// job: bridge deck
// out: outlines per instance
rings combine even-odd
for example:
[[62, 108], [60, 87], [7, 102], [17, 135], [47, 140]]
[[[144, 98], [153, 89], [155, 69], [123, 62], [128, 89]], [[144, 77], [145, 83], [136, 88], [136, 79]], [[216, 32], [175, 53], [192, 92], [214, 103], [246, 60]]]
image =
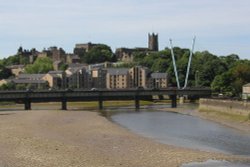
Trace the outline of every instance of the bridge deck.
[[[137, 101], [136, 104], [140, 100], [147, 100], [151, 99], [153, 95], [167, 95], [171, 97], [171, 99], [176, 101], [176, 96], [181, 95], [189, 95], [200, 97], [207, 97], [211, 95], [211, 90], [206, 88], [179, 89], [171, 88], [166, 89], [152, 90], [148, 89], [136, 90], [137, 89], [115, 90], [97, 90], [93, 91], [87, 90], [67, 91], [65, 90], [51, 91], [47, 90], [43, 91], [0, 91], [0, 101], [10, 101], [21, 102], [25, 103], [26, 107], [24, 108], [30, 108], [30, 103], [33, 102], [54, 102], [52, 101], [59, 102], [57, 101], [64, 103], [61, 105], [66, 105], [65, 103], [68, 101], [99, 101], [100, 105], [102, 105], [102, 101], [107, 100], [133, 100]], [[64, 108], [66, 107], [61, 107]]]

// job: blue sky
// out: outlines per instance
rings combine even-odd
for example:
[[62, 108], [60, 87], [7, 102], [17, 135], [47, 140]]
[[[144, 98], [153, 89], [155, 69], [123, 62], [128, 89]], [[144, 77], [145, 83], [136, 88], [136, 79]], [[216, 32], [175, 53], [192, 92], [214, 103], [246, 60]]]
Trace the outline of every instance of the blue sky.
[[114, 50], [119, 47], [147, 47], [147, 33], [152, 32], [159, 33], [159, 44], [161, 50], [169, 46], [169, 38], [173, 38], [173, 45], [181, 47], [190, 48], [193, 36], [196, 35], [196, 40], [195, 51], [200, 51], [207, 50], [217, 55], [228, 55], [232, 53], [238, 54], [242, 58], [250, 58], [250, 0], [124, 0], [122, 1], [114, 0], [42, 0], [0, 0], [0, 58], [15, 54], [20, 45], [27, 49], [36, 48], [39, 50], [53, 46], [63, 47], [68, 52], [73, 52], [74, 44], [87, 42], [100, 43], [104, 43], [110, 46]]

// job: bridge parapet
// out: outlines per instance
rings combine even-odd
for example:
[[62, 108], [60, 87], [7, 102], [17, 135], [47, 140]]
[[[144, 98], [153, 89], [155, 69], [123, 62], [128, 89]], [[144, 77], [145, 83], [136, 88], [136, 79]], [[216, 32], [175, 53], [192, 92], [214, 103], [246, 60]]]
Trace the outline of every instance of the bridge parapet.
[[[97, 90], [93, 91], [89, 90], [67, 91], [66, 90], [50, 91], [49, 90], [45, 91], [0, 91], [0, 101], [21, 101], [25, 103], [26, 108], [31, 108], [29, 103], [34, 102], [48, 102], [59, 101], [63, 103], [63, 107], [61, 107], [65, 109], [67, 107], [66, 104], [67, 101], [99, 101], [99, 105], [102, 106], [102, 101], [107, 100], [135, 100], [137, 108], [139, 105], [139, 100], [148, 99], [154, 95], [166, 95], [170, 96], [173, 100], [171, 101], [176, 101], [176, 96], [181, 95], [191, 95], [203, 97], [209, 97], [211, 94], [211, 90], [206, 88], [197, 88], [183, 89], [170, 88], [166, 89], [159, 89], [155, 90], [147, 89], [141, 89], [137, 90], [135, 89], [113, 90]], [[175, 104], [171, 105], [175, 107]]]

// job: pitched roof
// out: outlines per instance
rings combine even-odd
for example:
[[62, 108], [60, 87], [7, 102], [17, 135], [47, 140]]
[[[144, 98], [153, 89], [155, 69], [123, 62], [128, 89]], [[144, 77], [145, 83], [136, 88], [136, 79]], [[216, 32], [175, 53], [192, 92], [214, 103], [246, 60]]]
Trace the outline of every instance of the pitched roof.
[[25, 79], [34, 80], [38, 80], [44, 77], [46, 75], [44, 74], [19, 74], [18, 79]]
[[49, 71], [48, 74], [55, 78], [60, 78], [61, 76], [62, 74], [63, 76], [64, 71]]
[[43, 80], [36, 80], [22, 79], [14, 79], [11, 81], [17, 84], [39, 84], [42, 83], [40, 84], [45, 83], [47, 82]]
[[12, 69], [23, 68], [26, 66], [24, 65], [11, 65], [6, 67], [7, 68]]
[[88, 65], [86, 64], [72, 63], [73, 64], [69, 64], [68, 67], [69, 68], [77, 68], [82, 67], [87, 68]]
[[62, 74], [64, 72], [60, 70], [57, 71], [49, 71], [48, 74]]
[[168, 74], [167, 76], [167, 73], [151, 73], [151, 78], [156, 79], [165, 78], [163, 79], [167, 78]]
[[83, 67], [76, 67], [72, 68], [68, 68], [66, 71], [65, 70], [66, 74], [70, 75], [78, 72], [82, 73], [83, 72], [80, 72], [84, 70], [85, 72], [85, 68]]
[[107, 73], [111, 75], [124, 75], [128, 74], [129, 69], [127, 68], [107, 68]]
[[250, 83], [243, 85], [243, 87], [250, 87]]

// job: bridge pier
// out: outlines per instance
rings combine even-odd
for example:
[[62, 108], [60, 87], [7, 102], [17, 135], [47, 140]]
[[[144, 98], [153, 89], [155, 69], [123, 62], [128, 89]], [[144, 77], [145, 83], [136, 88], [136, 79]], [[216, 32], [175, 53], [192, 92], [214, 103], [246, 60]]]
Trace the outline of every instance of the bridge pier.
[[99, 110], [102, 110], [103, 108], [103, 100], [101, 99], [98, 100], [99, 106]]
[[27, 110], [31, 110], [31, 103], [30, 99], [25, 99], [24, 105], [24, 109]]
[[136, 99], [135, 102], [135, 107], [137, 110], [140, 109], [140, 103], [139, 99]]
[[176, 95], [172, 95], [170, 96], [171, 100], [171, 106], [172, 108], [176, 108], [177, 106], [177, 96]]
[[65, 99], [63, 99], [61, 105], [61, 109], [63, 110], [67, 110], [67, 100]]
[[138, 96], [135, 96], [135, 108], [136, 110], [140, 109], [140, 100]]

